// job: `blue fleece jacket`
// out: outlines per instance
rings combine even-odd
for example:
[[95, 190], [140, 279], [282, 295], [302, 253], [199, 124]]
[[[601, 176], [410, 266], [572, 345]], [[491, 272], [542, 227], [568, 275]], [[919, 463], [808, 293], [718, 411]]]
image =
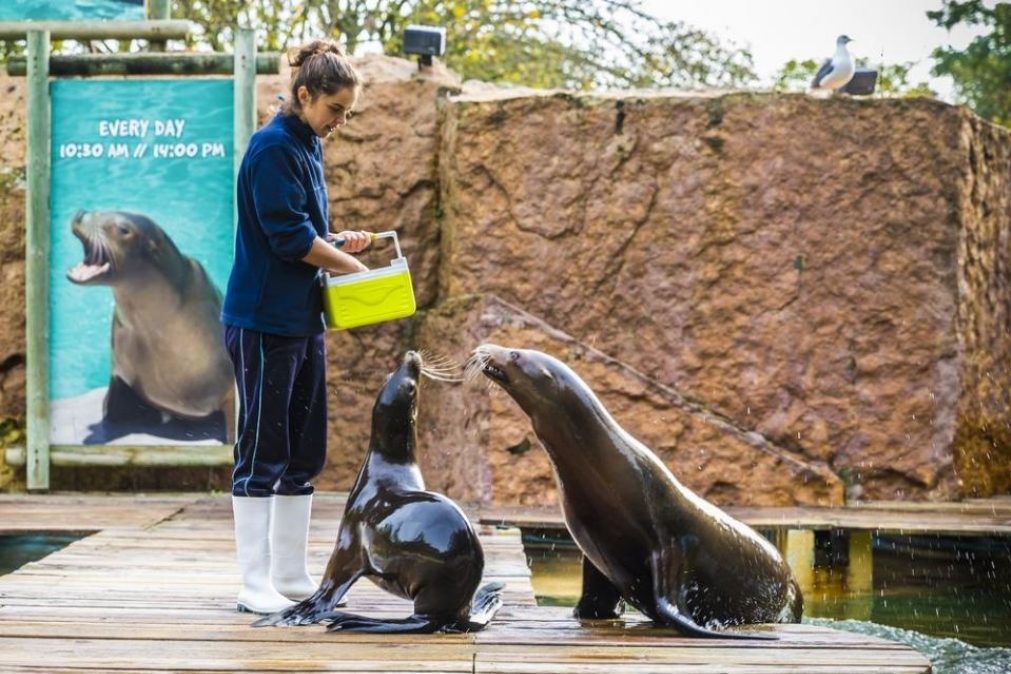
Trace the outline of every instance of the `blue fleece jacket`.
[[237, 203], [238, 217], [234, 262], [224, 300], [221, 318], [225, 324], [283, 336], [310, 336], [324, 331], [318, 268], [302, 261], [317, 236], [325, 237], [328, 230], [328, 206], [326, 185], [323, 172], [321, 143], [315, 133], [296, 116], [280, 114], [252, 136], [241, 164], [237, 181]]

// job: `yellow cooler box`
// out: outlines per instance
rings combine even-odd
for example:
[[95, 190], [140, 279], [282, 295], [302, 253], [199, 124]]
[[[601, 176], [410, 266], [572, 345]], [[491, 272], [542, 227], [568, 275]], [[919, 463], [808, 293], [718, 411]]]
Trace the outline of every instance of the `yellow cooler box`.
[[416, 312], [415, 297], [406, 258], [402, 256], [396, 231], [378, 233], [375, 238], [393, 238], [397, 256], [387, 267], [343, 275], [322, 274], [324, 315], [327, 327], [338, 331], [410, 316]]

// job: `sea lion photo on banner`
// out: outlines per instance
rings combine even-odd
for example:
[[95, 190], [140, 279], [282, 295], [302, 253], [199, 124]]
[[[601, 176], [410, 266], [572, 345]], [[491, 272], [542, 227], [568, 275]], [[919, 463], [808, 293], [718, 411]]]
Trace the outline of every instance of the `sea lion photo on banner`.
[[535, 432], [553, 465], [566, 526], [583, 555], [582, 593], [573, 614], [582, 620], [620, 617], [626, 601], [659, 625], [671, 626], [687, 636], [727, 638], [769, 638], [760, 634], [719, 630], [724, 627], [760, 623], [800, 622], [803, 605], [802, 593], [788, 565], [767, 539], [683, 486], [652, 451], [625, 431], [611, 416], [585, 382], [565, 364], [546, 353], [483, 344], [473, 352], [467, 371], [480, 371], [508, 393], [531, 420]]
[[[484, 570], [484, 552], [473, 526], [458, 505], [443, 494], [427, 491], [416, 458], [416, 423], [419, 380], [424, 368], [420, 354], [408, 351], [398, 369], [388, 376], [373, 406], [370, 447], [350, 493], [337, 536], [337, 541], [317, 593], [300, 603], [254, 622], [254, 626], [311, 624], [327, 621], [329, 631], [385, 633], [475, 632], [485, 628], [501, 605], [501, 583], [489, 583], [479, 588]], [[363, 576], [395, 596], [413, 601], [414, 614], [404, 619], [379, 619], [335, 610], [353, 584]]]
[[111, 335], [111, 377], [104, 396], [100, 421], [91, 425], [84, 444], [99, 444], [130, 434], [148, 434], [179, 441], [205, 440], [230, 441], [234, 429], [233, 376], [220, 321], [221, 294], [199, 262], [181, 252], [168, 234], [150, 218], [138, 213], [111, 211], [75, 212], [70, 227], [85, 249], [82, 261], [66, 272], [66, 278], [76, 285], [110, 285], [114, 299]]

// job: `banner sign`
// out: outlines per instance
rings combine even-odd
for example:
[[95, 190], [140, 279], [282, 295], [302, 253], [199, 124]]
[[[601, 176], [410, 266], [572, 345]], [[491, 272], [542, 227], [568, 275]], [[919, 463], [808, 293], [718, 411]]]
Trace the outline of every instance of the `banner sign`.
[[0, 0], [0, 21], [25, 21], [42, 20], [63, 21], [86, 20], [145, 20], [144, 0]]
[[59, 80], [52, 83], [52, 146], [50, 287], [49, 394], [52, 444], [146, 444], [225, 443], [233, 412], [234, 379], [219, 317], [221, 298], [231, 267], [233, 252], [233, 82], [229, 80]]

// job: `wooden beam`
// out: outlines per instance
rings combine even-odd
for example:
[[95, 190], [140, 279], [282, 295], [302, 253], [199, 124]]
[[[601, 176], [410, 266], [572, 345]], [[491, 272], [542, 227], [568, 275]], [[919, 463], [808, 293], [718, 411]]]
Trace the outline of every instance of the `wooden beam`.
[[[55, 445], [49, 448], [49, 464], [59, 466], [76, 466], [145, 467], [162, 466], [207, 467], [231, 465], [233, 461], [232, 453], [233, 449], [231, 445], [192, 445], [172, 446], [118, 445]], [[5, 453], [5, 460], [8, 465], [19, 467], [26, 464], [26, 452], [24, 447], [8, 447]]]
[[[234, 71], [234, 58], [232, 54], [212, 53], [170, 52], [166, 53], [145, 53], [54, 55], [50, 60], [50, 73], [54, 76], [113, 76], [138, 75], [232, 75]], [[277, 74], [280, 67], [280, 56], [277, 52], [256, 54], [255, 63], [256, 74]], [[11, 56], [8, 61], [8, 74], [12, 76], [24, 76], [27, 72], [25, 56]]]
[[66, 21], [0, 22], [0, 40], [24, 40], [29, 30], [48, 30], [52, 39], [68, 39], [81, 41], [107, 39], [144, 39], [151, 40], [184, 39], [192, 33], [194, 24], [186, 20], [113, 21], [96, 20], [92, 21]]
[[50, 34], [43, 30], [31, 30], [27, 38], [27, 140], [26, 269], [26, 378], [27, 400], [27, 488], [32, 491], [49, 489], [49, 431], [48, 366], [49, 325], [48, 320], [48, 275], [50, 244], [50, 216], [49, 212], [51, 116], [49, 83]]

